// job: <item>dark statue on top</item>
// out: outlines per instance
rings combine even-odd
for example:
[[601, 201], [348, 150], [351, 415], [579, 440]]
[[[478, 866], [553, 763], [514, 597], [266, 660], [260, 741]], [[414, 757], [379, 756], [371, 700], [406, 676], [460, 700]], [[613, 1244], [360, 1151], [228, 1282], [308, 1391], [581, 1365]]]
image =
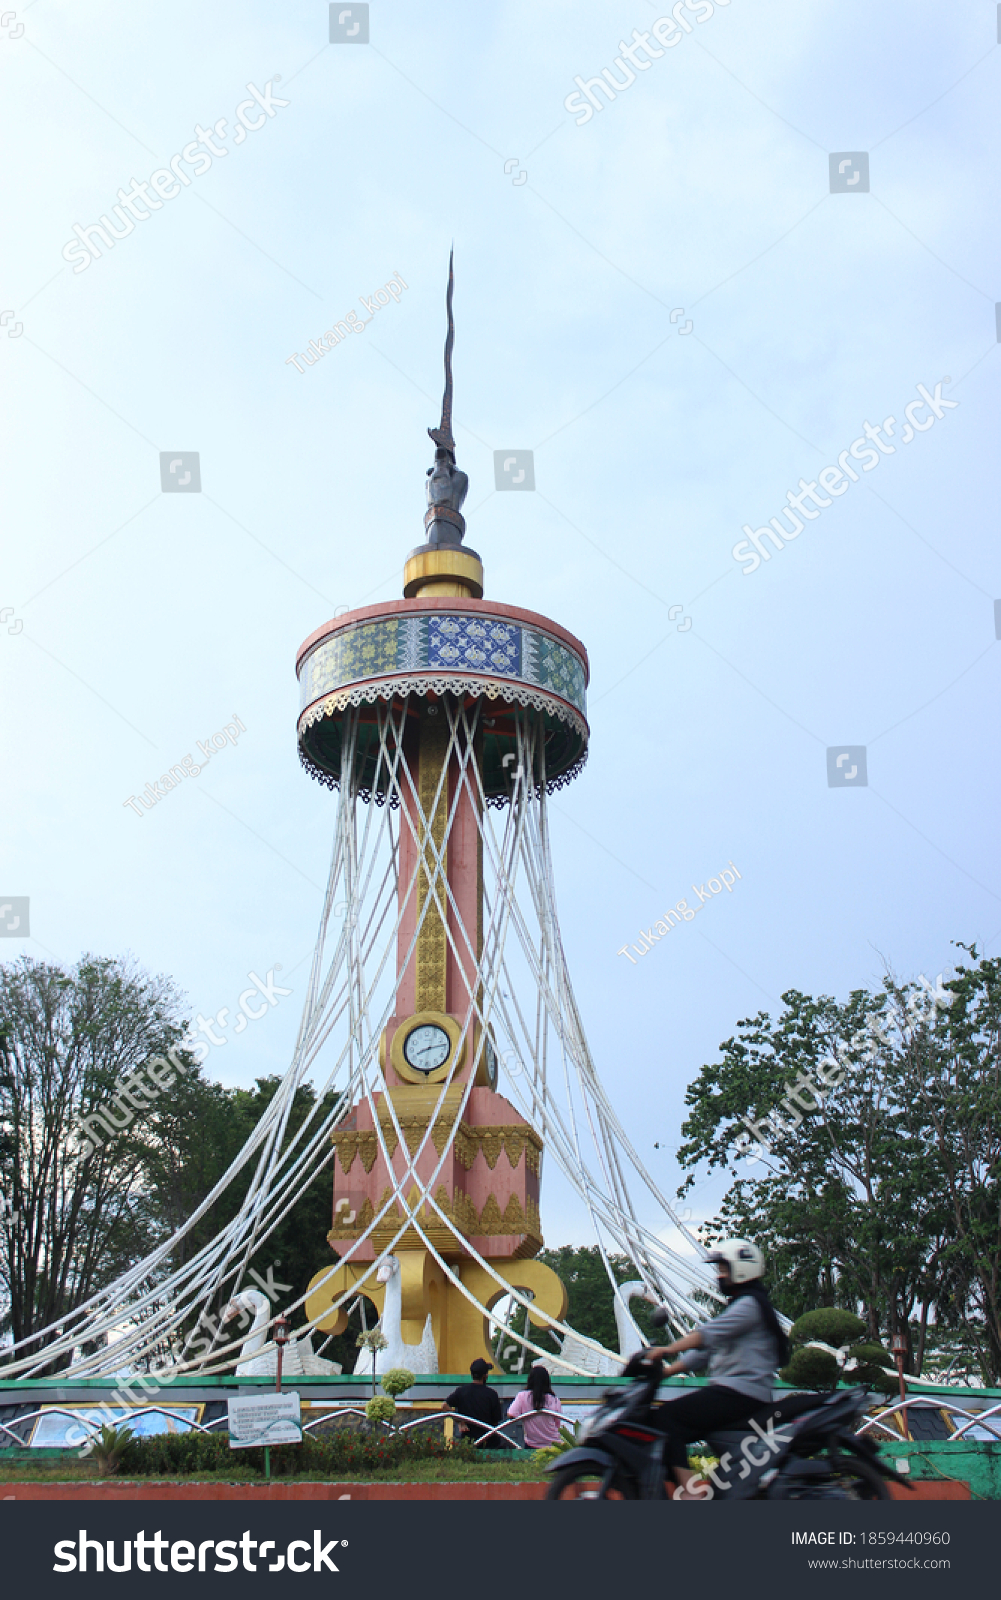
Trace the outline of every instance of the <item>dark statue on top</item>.
[[428, 434], [436, 446], [434, 467], [428, 469], [426, 486], [428, 506], [424, 521], [427, 541], [430, 546], [460, 546], [465, 532], [465, 521], [460, 512], [468, 489], [468, 476], [455, 465], [455, 443], [452, 433], [452, 412], [453, 386], [451, 358], [454, 341], [454, 324], [452, 310], [453, 283], [453, 253], [450, 252], [449, 273], [446, 299], [447, 331], [444, 354], [445, 383], [440, 424], [438, 428], [428, 428]]

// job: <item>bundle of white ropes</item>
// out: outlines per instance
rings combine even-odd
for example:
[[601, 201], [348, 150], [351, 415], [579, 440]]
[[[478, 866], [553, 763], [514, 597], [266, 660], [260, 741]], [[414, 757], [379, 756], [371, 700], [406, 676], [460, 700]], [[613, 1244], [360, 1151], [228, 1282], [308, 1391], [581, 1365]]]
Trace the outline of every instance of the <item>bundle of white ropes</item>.
[[[638, 1157], [615, 1113], [593, 1063], [569, 979], [557, 916], [549, 838], [543, 718], [529, 707], [517, 712], [518, 759], [511, 778], [511, 804], [499, 812], [488, 810], [473, 745], [484, 701], [466, 707], [446, 696], [450, 752], [460, 776], [448, 808], [444, 842], [436, 847], [429, 821], [447, 790], [448, 760], [426, 816], [402, 748], [407, 706], [399, 701], [377, 704], [379, 782], [390, 804], [364, 803], [357, 790], [359, 710], [344, 713], [340, 788], [332, 859], [296, 1047], [280, 1088], [233, 1164], [182, 1226], [147, 1257], [55, 1325], [17, 1346], [4, 1375], [30, 1377], [77, 1353], [69, 1370], [79, 1378], [152, 1367], [166, 1376], [231, 1370], [242, 1341], [215, 1332], [211, 1348], [190, 1352], [201, 1318], [238, 1290], [250, 1261], [333, 1155], [329, 1134], [364, 1099], [390, 1172], [388, 1135], [374, 1104], [382, 1082], [377, 1053], [380, 1035], [395, 1007], [397, 938], [406, 901], [417, 895], [416, 872], [403, 897], [398, 893], [399, 827], [414, 829], [418, 856], [430, 881], [406, 960], [435, 898], [456, 914], [443, 921], [460, 969], [471, 974], [463, 1038], [479, 1020], [478, 1051], [489, 1028], [506, 1072], [505, 1091], [538, 1133], [586, 1208], [611, 1281], [610, 1252], [626, 1254], [646, 1288], [668, 1307], [672, 1325], [681, 1332], [706, 1316], [693, 1294], [717, 1294], [698, 1246]], [[394, 1205], [402, 1208], [403, 1222], [362, 1279], [328, 1306], [323, 1317], [356, 1295], [409, 1227], [414, 1227], [449, 1281], [485, 1315], [489, 1314], [427, 1236], [417, 1210], [450, 1225], [433, 1192], [450, 1150], [446, 1143], [429, 1179], [419, 1179], [416, 1169], [449, 1088], [444, 1082], [420, 1146], [410, 1151], [389, 1096], [379, 1101], [406, 1169], [359, 1238], [344, 1245], [340, 1262], [349, 1261]], [[463, 790], [471, 797], [482, 840], [484, 896], [482, 955], [477, 961], [475, 930], [465, 930], [444, 871], [448, 839]], [[184, 1239], [247, 1168], [253, 1171], [239, 1212], [181, 1266], [172, 1268]], [[469, 1245], [469, 1256], [492, 1277], [513, 1308], [504, 1336], [541, 1359], [553, 1354], [513, 1327], [516, 1309], [531, 1303]], [[626, 1175], [646, 1192], [645, 1208], [662, 1231], [673, 1225], [694, 1249], [691, 1257], [674, 1250], [638, 1216]], [[317, 1092], [311, 1112], [291, 1136], [287, 1130], [294, 1095], [309, 1078]], [[460, 1123], [475, 1077], [475, 1060], [454, 1123]], [[303, 1304], [306, 1294], [282, 1309], [286, 1316]]]

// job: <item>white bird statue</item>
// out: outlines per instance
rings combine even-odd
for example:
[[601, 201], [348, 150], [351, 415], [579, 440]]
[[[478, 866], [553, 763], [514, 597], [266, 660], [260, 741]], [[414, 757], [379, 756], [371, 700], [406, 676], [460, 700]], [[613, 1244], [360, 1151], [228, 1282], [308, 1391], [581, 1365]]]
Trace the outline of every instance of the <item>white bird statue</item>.
[[[274, 1376], [277, 1369], [277, 1349], [262, 1350], [267, 1341], [267, 1326], [272, 1313], [271, 1303], [266, 1295], [255, 1289], [247, 1289], [235, 1296], [222, 1311], [221, 1320], [224, 1324], [243, 1314], [251, 1313], [254, 1319], [249, 1335], [242, 1345], [236, 1369], [237, 1376]], [[313, 1353], [311, 1332], [298, 1337], [291, 1336], [283, 1352], [283, 1378], [340, 1374], [342, 1367]]]
[[551, 1364], [555, 1370], [568, 1363], [596, 1376], [618, 1376], [629, 1357], [645, 1347], [646, 1342], [629, 1312], [629, 1302], [633, 1297], [651, 1298], [644, 1283], [636, 1279], [617, 1286], [613, 1300], [613, 1306], [619, 1342], [619, 1357], [597, 1351], [587, 1345], [572, 1331], [563, 1336], [559, 1357], [553, 1357]]
[[[417, 1345], [404, 1342], [402, 1335], [402, 1290], [399, 1259], [389, 1254], [376, 1270], [376, 1280], [385, 1285], [385, 1298], [379, 1328], [387, 1342], [385, 1348], [376, 1352], [374, 1369], [377, 1375], [402, 1366], [417, 1374], [438, 1374], [438, 1353], [433, 1334], [431, 1315], [427, 1316], [421, 1342]], [[372, 1374], [372, 1352], [362, 1349], [354, 1369], [356, 1374]]]

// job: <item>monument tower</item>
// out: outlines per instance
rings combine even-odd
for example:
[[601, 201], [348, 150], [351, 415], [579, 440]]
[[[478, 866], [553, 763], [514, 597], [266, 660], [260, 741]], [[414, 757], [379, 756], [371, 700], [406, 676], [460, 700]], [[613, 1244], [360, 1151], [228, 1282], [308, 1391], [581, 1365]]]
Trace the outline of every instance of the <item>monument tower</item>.
[[[498, 1275], [533, 1296], [533, 1310], [562, 1319], [567, 1297], [558, 1277], [534, 1258], [544, 1242], [538, 1202], [544, 1143], [539, 1131], [498, 1089], [498, 1047], [485, 1011], [483, 810], [508, 805], [518, 785], [552, 788], [574, 776], [585, 760], [587, 660], [584, 646], [560, 625], [529, 610], [484, 597], [484, 569], [479, 555], [464, 545], [467, 478], [457, 467], [452, 425], [453, 271], [449, 260], [445, 384], [440, 425], [427, 431], [436, 448], [426, 487], [425, 540], [405, 560], [402, 598], [343, 614], [310, 634], [297, 655], [301, 697], [298, 734], [301, 759], [311, 774], [332, 787], [343, 784], [347, 761], [365, 799], [399, 807], [394, 997], [377, 1042], [382, 1090], [361, 1096], [333, 1133], [333, 1224], [327, 1239], [338, 1254], [351, 1254], [320, 1291], [329, 1304], [389, 1246], [401, 1263], [403, 1338], [416, 1346], [430, 1314], [441, 1372], [462, 1372], [476, 1355], [488, 1355], [484, 1313], [444, 1276], [429, 1243], [482, 1306], [503, 1293], [473, 1257], [486, 1258]], [[370, 1274], [363, 1291], [381, 1305], [382, 1288]], [[316, 1325], [338, 1331], [347, 1321], [340, 1311]], [[430, 1183], [436, 1210], [419, 1191]]]

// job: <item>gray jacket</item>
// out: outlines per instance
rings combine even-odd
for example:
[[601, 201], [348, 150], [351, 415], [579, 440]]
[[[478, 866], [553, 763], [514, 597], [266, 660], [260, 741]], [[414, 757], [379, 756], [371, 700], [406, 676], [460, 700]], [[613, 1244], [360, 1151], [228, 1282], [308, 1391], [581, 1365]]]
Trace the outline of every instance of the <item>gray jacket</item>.
[[710, 1381], [767, 1403], [771, 1399], [778, 1354], [775, 1337], [766, 1326], [761, 1308], [753, 1295], [745, 1294], [736, 1297], [716, 1318], [698, 1327], [703, 1342], [699, 1348], [686, 1351], [678, 1358], [686, 1371], [697, 1372], [708, 1369]]

